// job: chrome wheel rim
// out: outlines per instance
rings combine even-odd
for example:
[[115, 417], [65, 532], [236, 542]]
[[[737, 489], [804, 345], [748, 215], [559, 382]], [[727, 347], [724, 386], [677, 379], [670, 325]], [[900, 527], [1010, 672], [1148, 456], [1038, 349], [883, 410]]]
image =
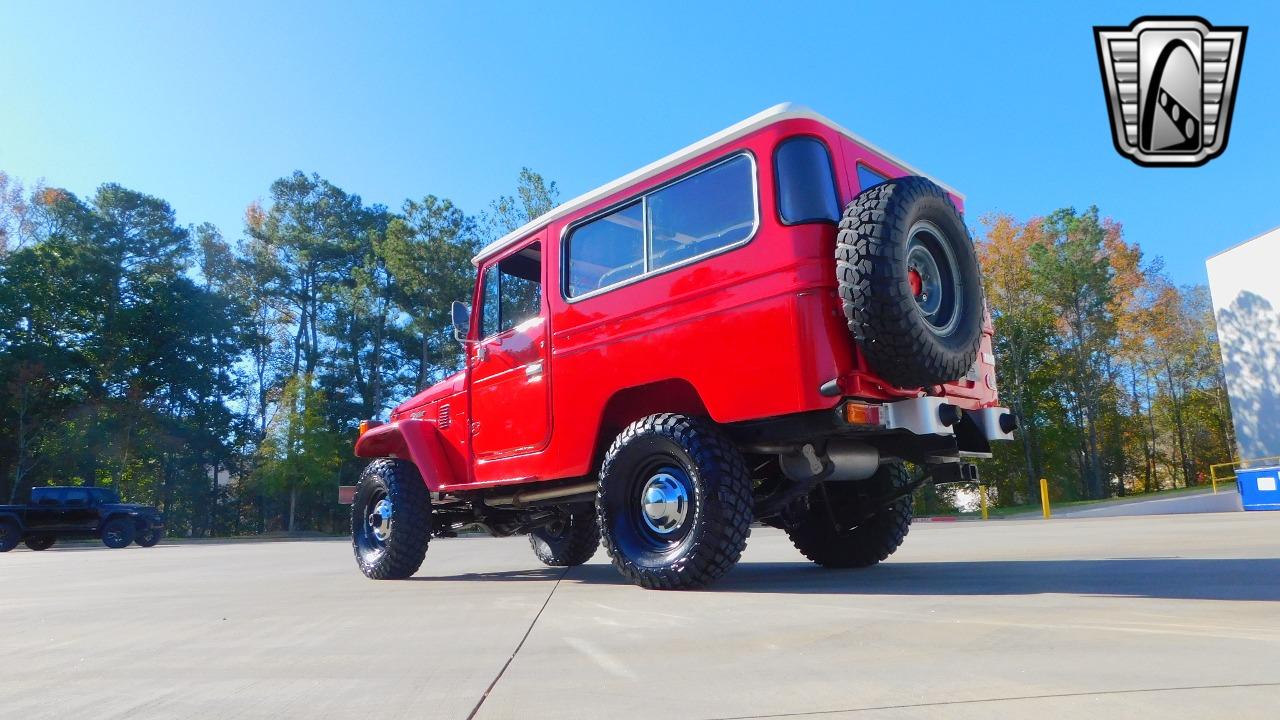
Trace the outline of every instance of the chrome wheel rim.
[[956, 258], [943, 232], [931, 222], [921, 221], [913, 225], [908, 235], [907, 254], [907, 279], [917, 308], [929, 328], [937, 335], [948, 335], [955, 329], [961, 315], [962, 304]]
[[663, 468], [650, 477], [641, 489], [640, 498], [642, 520], [650, 530], [660, 535], [670, 535], [683, 525], [689, 509], [689, 495], [685, 485], [669, 468]]
[[390, 538], [392, 531], [392, 517], [393, 507], [389, 498], [384, 496], [376, 503], [366, 519], [366, 523], [373, 538], [379, 543], [385, 543]]

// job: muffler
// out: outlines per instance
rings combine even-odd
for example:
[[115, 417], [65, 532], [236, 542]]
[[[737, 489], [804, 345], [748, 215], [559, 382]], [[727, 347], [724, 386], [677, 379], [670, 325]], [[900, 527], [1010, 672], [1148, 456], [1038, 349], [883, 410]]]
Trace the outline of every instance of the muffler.
[[780, 464], [785, 475], [793, 481], [806, 481], [818, 476], [829, 466], [831, 471], [823, 479], [827, 481], [855, 481], [868, 479], [875, 474], [879, 466], [880, 456], [877, 449], [865, 443], [851, 440], [832, 440], [826, 444], [825, 452], [817, 452], [812, 445], [805, 445], [798, 452], [779, 454]]

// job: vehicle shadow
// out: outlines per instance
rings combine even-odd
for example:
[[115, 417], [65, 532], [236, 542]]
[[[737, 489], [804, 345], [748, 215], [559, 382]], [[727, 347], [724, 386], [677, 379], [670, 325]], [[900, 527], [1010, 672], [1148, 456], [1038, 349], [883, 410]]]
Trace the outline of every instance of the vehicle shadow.
[[[857, 570], [828, 570], [803, 562], [743, 562], [707, 591], [711, 592], [744, 593], [951, 596], [1066, 594], [1097, 596], [1208, 600], [1280, 601], [1280, 558], [1250, 559], [1203, 559], [1140, 557], [1115, 559], [959, 562], [888, 562], [872, 568]], [[626, 585], [626, 581], [608, 564], [595, 563], [568, 569], [546, 568], [446, 576], [416, 576], [417, 581], [554, 581], [562, 577], [565, 583]]]

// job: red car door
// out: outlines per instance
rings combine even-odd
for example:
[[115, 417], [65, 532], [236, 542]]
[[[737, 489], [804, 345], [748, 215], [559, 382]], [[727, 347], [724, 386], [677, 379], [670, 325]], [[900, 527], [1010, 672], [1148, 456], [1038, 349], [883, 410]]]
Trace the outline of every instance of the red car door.
[[[481, 275], [480, 310], [475, 315], [480, 321], [479, 342], [469, 346], [472, 450], [478, 463], [542, 449], [548, 441], [550, 428], [548, 313], [543, 290], [542, 243], [534, 241], [487, 263]], [[501, 478], [489, 478], [477, 467], [477, 480]]]

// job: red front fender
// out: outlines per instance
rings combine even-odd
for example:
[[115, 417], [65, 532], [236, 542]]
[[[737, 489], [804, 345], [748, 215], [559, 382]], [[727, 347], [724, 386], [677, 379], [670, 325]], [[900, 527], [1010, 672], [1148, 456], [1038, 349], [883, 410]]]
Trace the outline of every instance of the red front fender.
[[392, 457], [411, 461], [417, 468], [427, 487], [434, 492], [441, 486], [454, 484], [452, 472], [442, 449], [439, 431], [433, 423], [418, 419], [405, 419], [371, 428], [359, 437], [355, 445], [355, 456], [367, 458]]

